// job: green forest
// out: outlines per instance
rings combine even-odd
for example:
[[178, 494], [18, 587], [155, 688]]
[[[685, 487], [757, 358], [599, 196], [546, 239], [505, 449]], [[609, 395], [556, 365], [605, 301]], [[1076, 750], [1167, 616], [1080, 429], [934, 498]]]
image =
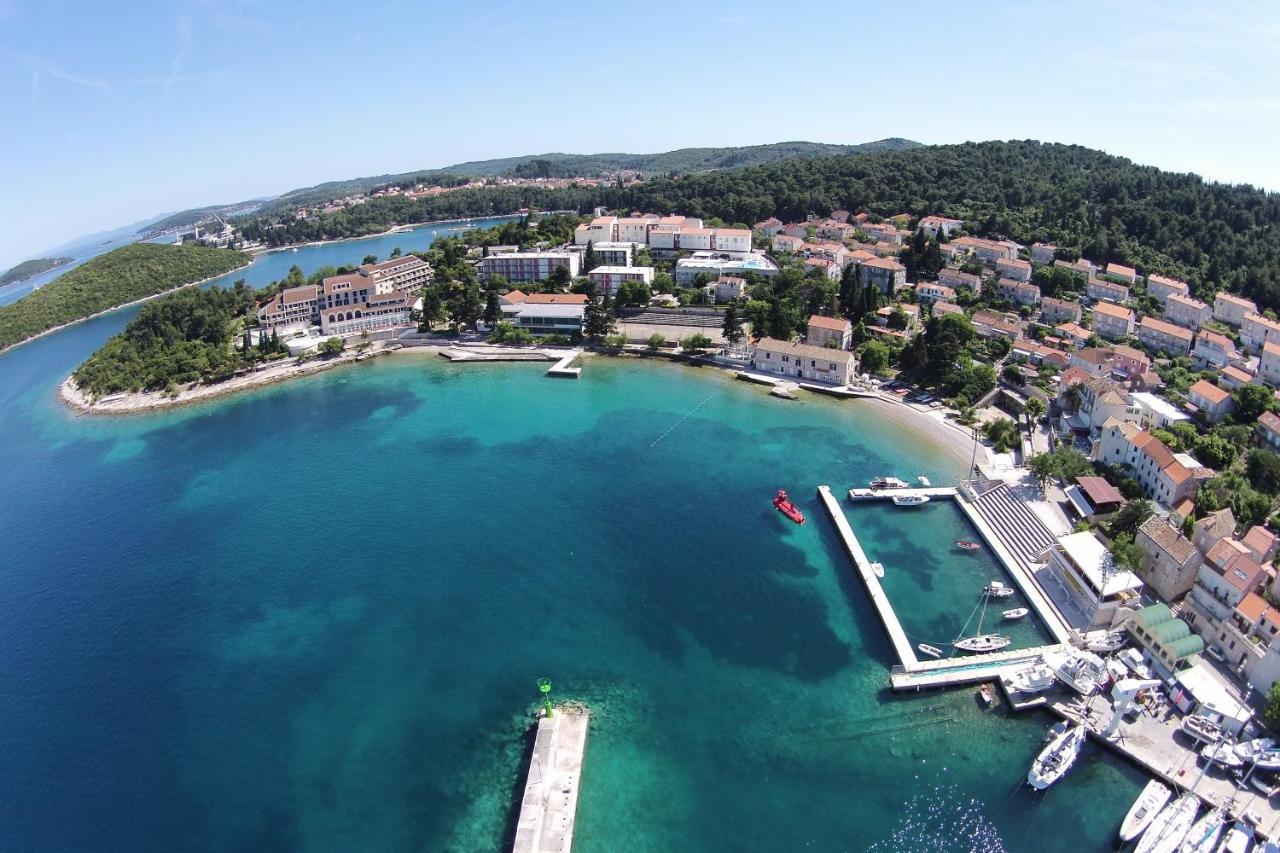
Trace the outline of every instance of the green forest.
[[17, 282], [61, 265], [68, 263], [74, 259], [67, 257], [58, 258], [44, 258], [28, 260], [18, 264], [0, 274], [0, 286]]
[[0, 350], [50, 329], [157, 293], [226, 273], [250, 262], [249, 256], [232, 250], [139, 243], [120, 248], [90, 260], [14, 303], [0, 308]]
[[879, 215], [940, 213], [963, 219], [972, 233], [1024, 242], [1048, 241], [1101, 263], [1114, 261], [1189, 280], [1202, 298], [1222, 288], [1247, 295], [1266, 307], [1280, 309], [1280, 197], [1251, 187], [1214, 184], [1190, 174], [1166, 172], [1083, 147], [1025, 141], [923, 147], [817, 159], [797, 159], [681, 177], [657, 178], [627, 187], [548, 189], [509, 187], [463, 190], [413, 202], [399, 197], [372, 199], [363, 205], [303, 221], [262, 217], [245, 220], [244, 235], [273, 245], [380, 232], [391, 224], [506, 213], [523, 208], [587, 211], [600, 204], [610, 209], [674, 212], [747, 224], [772, 216], [792, 220], [841, 208]]

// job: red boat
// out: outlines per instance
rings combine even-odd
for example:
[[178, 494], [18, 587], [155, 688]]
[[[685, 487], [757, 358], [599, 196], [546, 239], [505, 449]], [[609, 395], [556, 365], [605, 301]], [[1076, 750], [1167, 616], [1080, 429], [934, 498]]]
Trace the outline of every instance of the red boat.
[[978, 551], [981, 547], [980, 543], [967, 540], [957, 540], [954, 545], [959, 549], [965, 551]]
[[789, 499], [785, 489], [780, 489], [771, 503], [778, 511], [797, 524], [803, 525], [805, 522], [805, 515]]

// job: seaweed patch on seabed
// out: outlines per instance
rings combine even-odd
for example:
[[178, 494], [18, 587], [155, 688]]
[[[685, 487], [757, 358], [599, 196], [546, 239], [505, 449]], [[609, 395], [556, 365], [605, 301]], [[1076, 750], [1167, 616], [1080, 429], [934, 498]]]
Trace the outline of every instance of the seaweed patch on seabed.
[[936, 853], [943, 850], [958, 853], [1002, 853], [1006, 849], [998, 831], [983, 813], [983, 805], [979, 800], [959, 796], [954, 786], [938, 784], [909, 799], [891, 835], [867, 848], [876, 853]]

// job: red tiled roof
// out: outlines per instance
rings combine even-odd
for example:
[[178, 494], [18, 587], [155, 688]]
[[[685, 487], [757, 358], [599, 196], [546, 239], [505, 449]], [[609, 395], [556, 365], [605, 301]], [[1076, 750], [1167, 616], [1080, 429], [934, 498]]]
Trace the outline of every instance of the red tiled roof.
[[851, 330], [852, 326], [849, 320], [842, 318], [836, 318], [819, 315], [811, 315], [808, 321], [808, 326], [840, 332]]

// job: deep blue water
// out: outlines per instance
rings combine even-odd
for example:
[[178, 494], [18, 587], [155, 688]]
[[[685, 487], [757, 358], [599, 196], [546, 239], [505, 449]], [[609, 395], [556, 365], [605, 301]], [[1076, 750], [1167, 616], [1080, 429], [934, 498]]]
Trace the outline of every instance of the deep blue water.
[[[1105, 850], [1142, 779], [1092, 746], [1064, 783], [1037, 797], [1022, 784], [1047, 720], [979, 712], [970, 690], [902, 697], [887, 691], [890, 647], [813, 494], [819, 482], [843, 489], [885, 472], [944, 481], [958, 470], [920, 437], [852, 403], [813, 399], [788, 404], [708, 369], [594, 359], [578, 381], [548, 380], [538, 365], [449, 365], [425, 356], [394, 356], [174, 413], [116, 419], [73, 417], [55, 399], [56, 384], [133, 313], [123, 310], [0, 355], [0, 850], [494, 850], [506, 839], [539, 675], [553, 678], [557, 696], [587, 700], [594, 710], [575, 850]], [[989, 568], [943, 552], [954, 533], [943, 506], [919, 513], [850, 507], [848, 514], [873, 557], [913, 578], [893, 599], [937, 619], [971, 611], [971, 589], [957, 590], [953, 609], [920, 567], [934, 565], [935, 580]], [[308, 270], [412, 245], [356, 242], [269, 256], [247, 272], [252, 284], [280, 276], [295, 261]], [[784, 523], [767, 503], [777, 486], [789, 487], [811, 519], [803, 528]]]

